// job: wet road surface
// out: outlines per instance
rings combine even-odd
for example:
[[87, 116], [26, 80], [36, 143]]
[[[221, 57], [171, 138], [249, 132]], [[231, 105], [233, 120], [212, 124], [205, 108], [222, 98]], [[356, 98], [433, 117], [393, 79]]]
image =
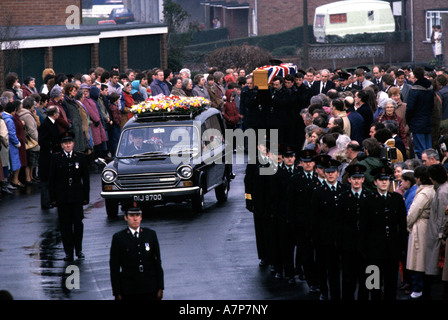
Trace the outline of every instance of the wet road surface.
[[[252, 214], [245, 209], [244, 190], [244, 165], [234, 165], [236, 177], [232, 182], [228, 202], [218, 205], [213, 191], [205, 195], [206, 209], [202, 215], [194, 215], [189, 204], [176, 204], [158, 207], [144, 214], [142, 225], [154, 229], [158, 234], [165, 277], [164, 300], [318, 300], [318, 294], [310, 294], [305, 281], [299, 281], [294, 285], [289, 285], [286, 280], [275, 280], [268, 267], [258, 267]], [[7, 289], [16, 300], [112, 300], [109, 269], [109, 253], [112, 234], [126, 227], [122, 212], [116, 220], [107, 218], [103, 200], [100, 196], [101, 186], [99, 173], [92, 169], [91, 178], [91, 203], [85, 207], [83, 249], [86, 259], [69, 263], [63, 260], [64, 254], [59, 232], [56, 209], [42, 210], [40, 206], [40, 191], [38, 186], [28, 186], [10, 196], [4, 196], [0, 204], [0, 289]], [[79, 270], [79, 287], [73, 279], [73, 266]], [[400, 292], [400, 299], [407, 298]]]
[[[157, 207], [144, 214], [142, 225], [152, 228], [157, 232], [161, 248], [161, 255], [165, 276], [164, 300], [212, 300], [317, 299], [309, 295], [304, 280], [294, 286], [288, 285], [286, 281], [274, 279], [267, 267], [260, 268], [256, 252], [252, 214], [245, 209], [244, 190], [244, 165], [235, 165], [236, 178], [232, 181], [228, 201], [222, 205], [218, 204], [213, 191], [205, 196], [206, 209], [202, 215], [194, 215], [189, 204], [176, 204]], [[0, 289], [8, 289], [16, 299], [37, 300], [112, 300], [108, 260], [112, 235], [126, 226], [122, 213], [114, 220], [108, 219], [105, 212], [104, 201], [100, 196], [100, 174], [93, 170], [91, 174], [91, 202], [85, 208], [83, 251], [87, 259], [70, 263], [63, 261], [64, 254], [59, 232], [56, 209], [42, 210], [40, 206], [40, 192], [38, 186], [29, 186], [11, 196], [4, 196], [0, 204]], [[73, 264], [80, 269], [79, 288], [68, 289], [75, 284], [71, 279], [73, 272], [66, 268]]]

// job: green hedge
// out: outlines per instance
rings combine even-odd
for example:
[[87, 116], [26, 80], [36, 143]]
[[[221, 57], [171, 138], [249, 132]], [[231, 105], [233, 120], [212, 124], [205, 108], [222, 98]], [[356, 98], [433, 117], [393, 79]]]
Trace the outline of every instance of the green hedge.
[[[209, 53], [216, 49], [229, 46], [241, 45], [246, 44], [259, 47], [271, 52], [275, 49], [281, 47], [291, 47], [289, 46], [301, 47], [303, 42], [303, 28], [300, 26], [284, 32], [261, 36], [222, 40], [200, 44], [187, 46], [185, 50], [196, 52], [202, 52]], [[310, 43], [314, 42], [313, 30], [312, 26], [309, 26], [308, 31], [308, 37]]]
[[203, 30], [194, 33], [192, 38], [191, 45], [201, 44], [206, 43], [213, 42], [219, 40], [224, 40], [228, 38], [228, 29], [226, 28], [220, 28], [218, 29]]
[[[391, 42], [401, 42], [401, 31], [394, 31], [396, 32], [374, 33], [368, 33], [358, 34], [346, 35], [342, 37], [335, 35], [331, 35], [327, 36], [328, 43], [369, 43], [386, 42], [390, 41]], [[405, 31], [405, 42], [409, 42], [411, 38], [411, 31]]]

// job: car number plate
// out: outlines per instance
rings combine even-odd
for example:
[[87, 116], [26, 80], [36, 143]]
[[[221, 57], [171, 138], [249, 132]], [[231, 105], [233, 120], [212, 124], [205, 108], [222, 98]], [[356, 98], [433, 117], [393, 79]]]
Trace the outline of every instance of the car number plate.
[[162, 194], [151, 194], [149, 195], [134, 195], [134, 201], [143, 202], [161, 201], [163, 198]]

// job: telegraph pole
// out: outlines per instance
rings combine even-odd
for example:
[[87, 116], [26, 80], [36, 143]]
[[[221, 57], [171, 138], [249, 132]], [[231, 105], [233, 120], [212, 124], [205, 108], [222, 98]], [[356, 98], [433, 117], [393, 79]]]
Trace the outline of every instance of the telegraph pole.
[[308, 33], [308, 0], [303, 0], [303, 49], [302, 68], [308, 68], [309, 66], [309, 54]]

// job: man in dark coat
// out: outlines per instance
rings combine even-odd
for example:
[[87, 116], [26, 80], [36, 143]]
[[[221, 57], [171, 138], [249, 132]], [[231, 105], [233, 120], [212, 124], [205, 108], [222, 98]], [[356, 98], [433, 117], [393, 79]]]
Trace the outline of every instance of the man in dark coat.
[[326, 94], [331, 89], [336, 89], [336, 85], [333, 81], [329, 80], [329, 74], [330, 74], [329, 70], [325, 69], [320, 71], [321, 78], [322, 79], [318, 81], [314, 81], [312, 87], [311, 86], [312, 93], [312, 97], [321, 93]]
[[130, 208], [125, 213], [124, 218], [128, 224], [127, 228], [114, 234], [111, 245], [110, 254], [110, 272], [112, 288], [112, 292], [116, 300], [161, 300], [163, 297], [164, 283], [164, 275], [161, 261], [160, 248], [156, 232], [149, 228], [141, 227], [142, 215], [142, 211], [137, 208]]
[[364, 118], [360, 113], [355, 110], [354, 105], [354, 98], [349, 96], [344, 99], [344, 103], [346, 110], [347, 116], [350, 122], [350, 127], [351, 129], [350, 134], [350, 138], [357, 141], [361, 145], [363, 140], [369, 136], [365, 129], [365, 122]]
[[82, 251], [83, 227], [83, 221], [84, 216], [83, 205], [89, 204], [90, 181], [87, 161], [83, 153], [74, 152], [74, 133], [65, 132], [61, 139], [61, 146], [64, 151], [53, 154], [51, 159], [49, 179], [49, 184], [50, 198], [53, 205], [58, 207], [58, 214], [61, 236], [64, 249], [66, 255], [64, 261], [73, 261], [74, 249], [78, 259], [84, 259], [84, 255]]
[[[285, 126], [288, 123], [284, 123], [288, 113], [287, 111], [289, 107], [287, 106], [286, 101], [286, 94], [284, 89], [283, 78], [279, 76], [273, 78], [271, 87], [269, 89], [269, 96], [268, 100], [264, 101], [266, 104], [261, 106], [264, 111], [265, 110], [264, 114], [266, 123], [268, 129], [273, 130], [278, 130], [278, 141], [281, 145], [285, 143]], [[270, 134], [270, 131], [267, 132]]]
[[270, 165], [270, 161], [269, 157], [270, 153], [266, 141], [260, 141], [257, 146], [259, 154], [256, 159], [250, 159], [246, 167], [244, 180], [245, 190], [246, 208], [253, 213], [254, 221], [255, 235], [258, 257], [260, 261], [259, 265], [264, 267], [267, 263], [272, 264], [272, 259], [269, 255], [270, 240], [269, 237], [271, 233], [270, 220], [271, 178], [273, 176], [261, 173], [263, 169], [267, 169]]
[[316, 248], [316, 263], [318, 267], [321, 294], [320, 299], [325, 301], [329, 298], [328, 293], [331, 300], [340, 300], [340, 277], [339, 256], [336, 245], [337, 241], [337, 219], [338, 205], [340, 194], [349, 188], [345, 184], [338, 182], [340, 162], [331, 158], [324, 166], [326, 181], [319, 187], [315, 189], [312, 195], [311, 205], [312, 223], [312, 238]]
[[[399, 270], [399, 261], [404, 255], [407, 248], [407, 239], [406, 210], [405, 203], [402, 196], [395, 192], [389, 192], [390, 181], [393, 176], [393, 170], [388, 166], [375, 168], [372, 172], [377, 190], [367, 197], [363, 203], [361, 209], [362, 214], [360, 217], [360, 247], [361, 253], [366, 259], [366, 265], [377, 266], [381, 283], [370, 283], [374, 288], [368, 288], [371, 292], [371, 300], [380, 300], [383, 295], [384, 300], [395, 300], [397, 292], [397, 285]], [[384, 293], [380, 288], [384, 287]]]
[[48, 182], [49, 178], [50, 164], [52, 154], [56, 153], [61, 151], [60, 138], [60, 133], [56, 121], [59, 116], [59, 110], [57, 106], [50, 106], [46, 108], [47, 116], [38, 129], [38, 142], [40, 146], [39, 167], [39, 177], [41, 189], [41, 209], [48, 209], [52, 208], [49, 192]]
[[355, 93], [355, 110], [363, 117], [364, 121], [364, 125], [363, 136], [367, 138], [369, 135], [369, 133], [371, 125], [374, 121], [373, 115], [374, 116], [373, 112], [371, 108], [368, 104], [368, 100], [369, 98], [368, 93], [364, 90], [360, 90]]
[[431, 132], [431, 120], [434, 103], [434, 90], [431, 81], [425, 78], [424, 73], [424, 67], [416, 67], [413, 72], [417, 80], [412, 86], [411, 90], [409, 91], [406, 109], [405, 118], [413, 139], [414, 149], [416, 156], [420, 159], [423, 151], [432, 147]]
[[345, 172], [349, 175], [348, 179], [351, 188], [341, 194], [339, 201], [338, 235], [339, 237], [338, 244], [338, 249], [341, 253], [342, 269], [342, 300], [354, 300], [357, 287], [358, 289], [357, 300], [367, 300], [367, 291], [365, 285], [365, 270], [366, 266], [364, 258], [361, 255], [359, 249], [359, 219], [362, 214], [361, 210], [361, 206], [363, 202], [370, 193], [363, 187], [364, 177], [364, 173], [367, 169], [364, 165], [352, 164], [346, 167]]
[[259, 100], [258, 93], [258, 87], [254, 86], [253, 80], [253, 76], [248, 76], [246, 80], [246, 85], [242, 90], [240, 100], [240, 108], [244, 117], [243, 120], [243, 131], [249, 128], [257, 130], [261, 128], [265, 128], [265, 125], [262, 116], [261, 104]]

